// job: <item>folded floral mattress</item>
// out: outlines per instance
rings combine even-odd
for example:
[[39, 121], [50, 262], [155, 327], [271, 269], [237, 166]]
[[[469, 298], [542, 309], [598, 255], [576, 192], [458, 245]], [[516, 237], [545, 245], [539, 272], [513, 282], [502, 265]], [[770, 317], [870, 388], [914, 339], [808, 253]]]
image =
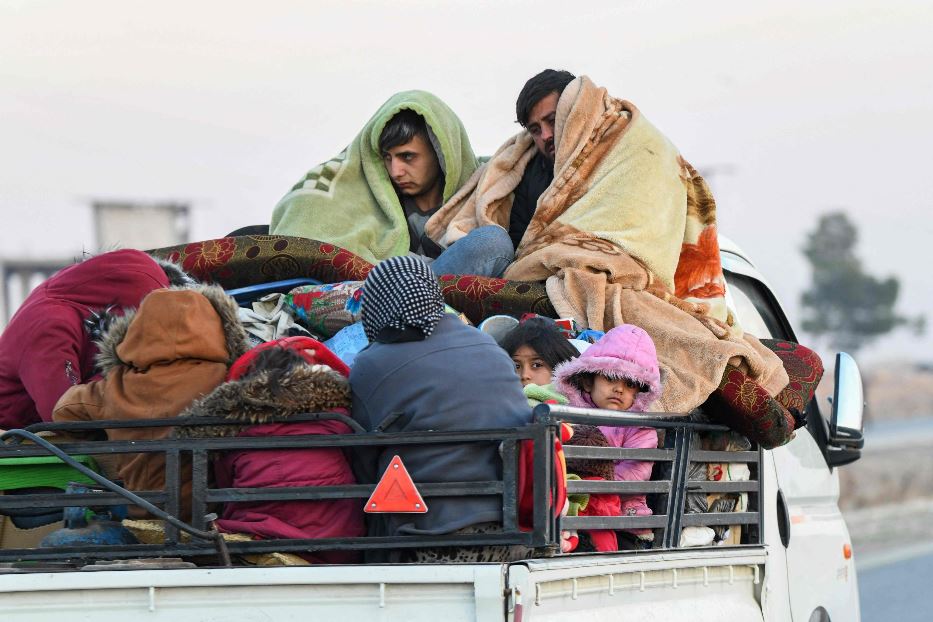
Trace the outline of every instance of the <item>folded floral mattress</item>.
[[[332, 244], [305, 238], [274, 235], [248, 235], [207, 240], [151, 250], [152, 255], [176, 262], [186, 271], [201, 281], [216, 283], [227, 290], [287, 279], [310, 278], [326, 283], [364, 280], [373, 265], [351, 252]], [[447, 304], [464, 313], [474, 325], [491, 315], [504, 314], [519, 316], [527, 312], [556, 318], [555, 312], [547, 296], [544, 283], [515, 281], [471, 275], [441, 275], [438, 279]]]

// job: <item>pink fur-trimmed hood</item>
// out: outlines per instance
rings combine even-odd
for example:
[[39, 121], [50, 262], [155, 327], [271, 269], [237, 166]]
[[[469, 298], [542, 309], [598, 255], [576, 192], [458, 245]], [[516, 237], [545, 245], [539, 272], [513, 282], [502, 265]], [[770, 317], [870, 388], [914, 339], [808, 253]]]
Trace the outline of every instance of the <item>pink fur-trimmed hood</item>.
[[659, 367], [654, 343], [646, 331], [636, 326], [625, 324], [613, 328], [579, 357], [558, 365], [554, 371], [555, 384], [558, 391], [569, 399], [570, 406], [590, 407], [594, 406], [580, 384], [580, 376], [587, 373], [600, 374], [610, 378], [628, 378], [649, 387], [647, 391], [638, 393], [630, 412], [646, 412], [660, 396], [662, 391]]

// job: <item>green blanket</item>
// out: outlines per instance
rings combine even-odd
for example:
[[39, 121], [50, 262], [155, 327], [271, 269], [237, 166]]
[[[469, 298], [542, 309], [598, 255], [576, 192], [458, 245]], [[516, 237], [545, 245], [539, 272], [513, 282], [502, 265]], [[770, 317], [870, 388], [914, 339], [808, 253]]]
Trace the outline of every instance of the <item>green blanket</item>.
[[374, 263], [392, 256], [407, 254], [409, 247], [409, 234], [403, 210], [383, 163], [378, 148], [378, 141], [385, 126], [400, 110], [411, 109], [424, 117], [441, 148], [445, 177], [443, 196], [445, 203], [465, 183], [477, 167], [477, 161], [462, 123], [452, 110], [434, 95], [423, 91], [408, 91], [394, 95], [381, 107], [349, 145], [334, 158], [317, 166], [307, 173], [277, 205], [272, 214], [270, 233], [310, 238], [340, 246]]

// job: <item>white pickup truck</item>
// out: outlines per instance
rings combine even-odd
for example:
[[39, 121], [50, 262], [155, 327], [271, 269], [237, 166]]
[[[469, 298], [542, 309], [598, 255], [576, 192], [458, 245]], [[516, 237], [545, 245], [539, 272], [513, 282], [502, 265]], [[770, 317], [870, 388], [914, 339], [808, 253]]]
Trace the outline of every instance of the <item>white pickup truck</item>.
[[[61, 622], [194, 621], [421, 620], [468, 621], [602, 620], [777, 621], [813, 622], [859, 620], [859, 603], [855, 568], [848, 532], [838, 506], [839, 480], [835, 468], [859, 458], [862, 405], [861, 380], [853, 361], [845, 354], [837, 356], [831, 420], [827, 423], [815, 402], [808, 407], [809, 422], [790, 443], [777, 449], [725, 453], [707, 450], [690, 439], [717, 428], [682, 416], [650, 420], [667, 433], [664, 449], [566, 448], [567, 456], [644, 457], [669, 466], [666, 477], [646, 482], [603, 482], [601, 491], [640, 491], [654, 494], [654, 517], [555, 518], [547, 507], [556, 420], [596, 420], [600, 412], [545, 406], [529, 429], [470, 434], [504, 443], [503, 479], [473, 489], [503, 498], [505, 534], [497, 537], [538, 548], [540, 556], [508, 564], [364, 564], [339, 566], [225, 567], [203, 519], [192, 521], [190, 540], [168, 524], [165, 545], [114, 545], [94, 548], [0, 548], [0, 609], [3, 620]], [[795, 340], [795, 335], [769, 287], [743, 253], [723, 239], [722, 260], [729, 286], [728, 302], [746, 330], [761, 337]], [[190, 452], [194, 482], [194, 517], [205, 514], [208, 503], [231, 499], [243, 491], [208, 489], [207, 452], [238, 441], [230, 438], [195, 441], [120, 443], [85, 442], [59, 446], [70, 454], [164, 451], [168, 459], [169, 482], [177, 479], [178, 455]], [[555, 554], [560, 528], [617, 528], [621, 526], [655, 528], [655, 548], [611, 553]], [[516, 442], [524, 438], [535, 442], [535, 518], [533, 531], [523, 533], [516, 528], [515, 471]], [[732, 513], [688, 513], [686, 496], [718, 493], [744, 495], [743, 507]], [[748, 464], [746, 481], [699, 481], [688, 476], [690, 464], [703, 463]], [[728, 526], [736, 533], [730, 544], [684, 547], [683, 529], [699, 525]], [[34, 495], [0, 496], [0, 514], [24, 508], [65, 506], [64, 495], [39, 492]], [[239, 554], [308, 549], [315, 543], [306, 541], [227, 543], [219, 553]], [[0, 448], [0, 460], [45, 454], [40, 446], [14, 443], [10, 433]], [[317, 544], [347, 549], [389, 548], [400, 544], [387, 538]], [[127, 503], [119, 494], [106, 492], [71, 496], [74, 505]], [[178, 508], [177, 490], [167, 484], [167, 493], [140, 495], [170, 511]], [[373, 487], [355, 486], [337, 490], [318, 489], [316, 493], [367, 498]], [[457, 487], [418, 485], [423, 497], [458, 493]], [[345, 443], [391, 443], [390, 435], [358, 436]], [[595, 491], [593, 483], [569, 483], [570, 491]]]

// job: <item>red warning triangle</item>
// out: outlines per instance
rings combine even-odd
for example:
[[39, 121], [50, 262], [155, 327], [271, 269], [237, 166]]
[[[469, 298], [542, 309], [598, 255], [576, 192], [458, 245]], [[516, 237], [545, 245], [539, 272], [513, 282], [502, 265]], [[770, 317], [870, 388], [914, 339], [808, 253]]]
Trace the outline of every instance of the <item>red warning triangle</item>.
[[365, 513], [425, 513], [429, 510], [399, 456], [395, 454], [364, 508]]

